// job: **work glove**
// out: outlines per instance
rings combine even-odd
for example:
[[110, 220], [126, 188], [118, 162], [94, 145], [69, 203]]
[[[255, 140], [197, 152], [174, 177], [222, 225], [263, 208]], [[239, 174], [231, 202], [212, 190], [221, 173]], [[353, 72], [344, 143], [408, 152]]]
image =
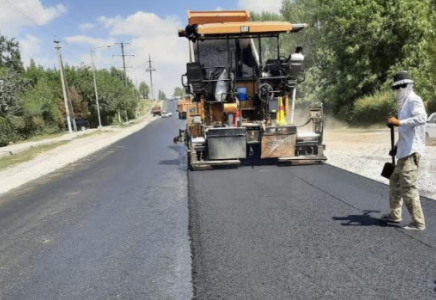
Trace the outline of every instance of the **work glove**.
[[393, 157], [396, 156], [397, 152], [397, 146], [395, 146], [393, 150], [392, 148], [389, 152], [389, 155]]
[[396, 127], [400, 126], [400, 122], [397, 118], [393, 117], [389, 117], [391, 118], [388, 118], [388, 123], [387, 121], [388, 125], [398, 126]]

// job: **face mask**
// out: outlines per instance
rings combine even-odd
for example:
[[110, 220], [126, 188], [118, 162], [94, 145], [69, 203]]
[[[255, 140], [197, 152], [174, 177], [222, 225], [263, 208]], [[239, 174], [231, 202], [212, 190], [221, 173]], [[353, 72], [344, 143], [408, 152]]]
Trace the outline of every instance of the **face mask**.
[[398, 109], [402, 109], [401, 108], [405, 100], [407, 92], [407, 87], [405, 88], [400, 88], [397, 90], [396, 91], [396, 97]]

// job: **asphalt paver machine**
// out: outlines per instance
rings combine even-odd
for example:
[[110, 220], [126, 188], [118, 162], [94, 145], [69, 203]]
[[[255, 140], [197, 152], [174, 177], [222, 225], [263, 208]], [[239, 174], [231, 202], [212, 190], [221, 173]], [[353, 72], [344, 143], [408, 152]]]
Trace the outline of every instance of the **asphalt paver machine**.
[[198, 12], [188, 11], [188, 24], [185, 29], [179, 29], [179, 36], [189, 39], [189, 60], [186, 73], [182, 77], [182, 82], [187, 92], [193, 95], [193, 101], [187, 112], [186, 128], [180, 131], [175, 141], [185, 142], [188, 153], [188, 165], [193, 170], [223, 165], [238, 165], [244, 162], [268, 160], [283, 163], [319, 163], [325, 161], [323, 139], [323, 110], [322, 103], [316, 103], [309, 108], [307, 125], [312, 127], [310, 131], [299, 132], [299, 126], [294, 124], [294, 119], [297, 87], [304, 79], [303, 62], [305, 57], [300, 53], [295, 53], [288, 56], [280, 56], [280, 36], [300, 32], [306, 28], [307, 24], [293, 24], [286, 22], [258, 22], [250, 21], [249, 11], [206, 11]]

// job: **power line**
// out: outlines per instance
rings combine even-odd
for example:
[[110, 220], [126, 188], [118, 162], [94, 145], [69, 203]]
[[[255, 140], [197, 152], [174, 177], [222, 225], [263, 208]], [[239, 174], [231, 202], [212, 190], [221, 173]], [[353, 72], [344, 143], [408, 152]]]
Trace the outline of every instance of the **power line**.
[[37, 26], [42, 29], [51, 36], [57, 39], [58, 38], [56, 34], [47, 29], [46, 27], [39, 24], [32, 18], [14, 5], [9, 1], [7, 0], [2, 0], [5, 2], [9, 4], [13, 9], [21, 14], [26, 18], [28, 19]]
[[[75, 2], [76, 6], [82, 15], [86, 16], [89, 20], [94, 20], [94, 18], [89, 15], [85, 9], [81, 9], [83, 8], [79, 5], [79, 3]], [[63, 4], [65, 5], [63, 6], [67, 6], [67, 5], [63, 0], [58, 0]]]
[[57, 34], [50, 30], [45, 26], [39, 24], [31, 17], [16, 6], [13, 4], [8, 0], [2, 0], [11, 6], [15, 11], [19, 13], [23, 16], [29, 20], [35, 25], [41, 29], [50, 36], [57, 40], [62, 40], [66, 42], [70, 47], [75, 47], [76, 49], [87, 50], [84, 47], [76, 45], [74, 46], [68, 43], [65, 39], [59, 38]]

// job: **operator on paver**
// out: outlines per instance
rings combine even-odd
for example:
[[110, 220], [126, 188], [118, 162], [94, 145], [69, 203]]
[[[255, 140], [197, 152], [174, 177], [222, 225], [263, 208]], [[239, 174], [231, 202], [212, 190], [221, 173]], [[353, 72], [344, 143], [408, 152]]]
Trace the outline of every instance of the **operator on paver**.
[[303, 49], [301, 46], [298, 46], [296, 49], [295, 53], [291, 54], [291, 60], [294, 61], [302, 61], [304, 60]]
[[421, 205], [418, 189], [418, 169], [420, 160], [425, 148], [425, 127], [427, 116], [422, 99], [413, 92], [413, 82], [408, 72], [403, 71], [394, 76], [392, 88], [395, 90], [398, 110], [398, 119], [391, 116], [388, 120], [389, 125], [398, 127], [399, 138], [397, 143], [390, 155], [396, 155], [398, 160], [393, 173], [390, 178], [390, 212], [382, 216], [382, 220], [388, 222], [398, 223], [402, 221], [402, 207], [403, 199], [412, 219], [412, 223], [402, 228], [410, 230], [425, 230], [425, 221]]

